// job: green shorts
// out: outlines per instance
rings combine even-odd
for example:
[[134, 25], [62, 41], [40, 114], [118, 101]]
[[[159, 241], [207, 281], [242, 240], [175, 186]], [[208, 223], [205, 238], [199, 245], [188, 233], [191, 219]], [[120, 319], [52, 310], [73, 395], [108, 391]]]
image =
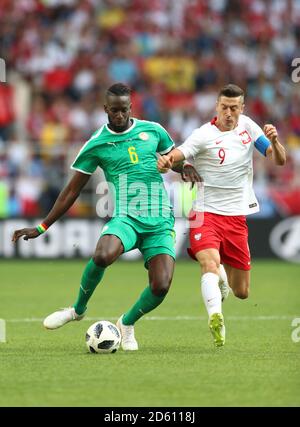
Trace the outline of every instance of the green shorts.
[[138, 248], [143, 255], [145, 267], [148, 268], [148, 262], [153, 257], [160, 254], [168, 254], [175, 260], [176, 256], [175, 247], [175, 240], [174, 219], [169, 219], [162, 223], [160, 230], [156, 228], [154, 232], [149, 231], [149, 228], [142, 229], [140, 223], [136, 224], [133, 218], [125, 217], [115, 217], [103, 226], [101, 237], [105, 235], [116, 235], [121, 241], [125, 252]]

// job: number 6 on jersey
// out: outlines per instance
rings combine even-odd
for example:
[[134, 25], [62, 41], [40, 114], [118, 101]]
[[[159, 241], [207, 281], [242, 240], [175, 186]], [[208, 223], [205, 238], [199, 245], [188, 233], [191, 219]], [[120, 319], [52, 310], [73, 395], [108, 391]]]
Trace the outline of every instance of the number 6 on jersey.
[[134, 164], [138, 163], [139, 161], [138, 154], [137, 156], [136, 150], [134, 146], [132, 146], [128, 148], [128, 152], [130, 157], [131, 162]]

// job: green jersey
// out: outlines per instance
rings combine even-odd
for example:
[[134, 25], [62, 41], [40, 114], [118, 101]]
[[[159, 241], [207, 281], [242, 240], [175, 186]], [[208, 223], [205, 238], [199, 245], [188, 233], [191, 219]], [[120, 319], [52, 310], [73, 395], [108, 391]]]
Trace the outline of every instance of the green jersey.
[[157, 123], [132, 118], [132, 125], [126, 131], [118, 133], [111, 130], [107, 125], [103, 125], [99, 130], [95, 132], [82, 148], [76, 158], [71, 168], [86, 174], [92, 174], [98, 166], [102, 168], [114, 198], [114, 216], [128, 216], [148, 227], [158, 227], [168, 218], [173, 217], [169, 199], [160, 174], [157, 169], [157, 153], [166, 154], [174, 147], [174, 143], [165, 129]]

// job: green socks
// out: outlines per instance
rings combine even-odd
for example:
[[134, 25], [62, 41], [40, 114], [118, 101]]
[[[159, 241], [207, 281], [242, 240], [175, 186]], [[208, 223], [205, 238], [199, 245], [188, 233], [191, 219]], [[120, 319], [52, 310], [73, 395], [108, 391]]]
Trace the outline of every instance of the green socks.
[[94, 263], [93, 259], [91, 259], [86, 266], [82, 276], [80, 288], [77, 300], [73, 306], [75, 308], [75, 312], [79, 315], [84, 313], [86, 309], [87, 303], [104, 274], [105, 268], [98, 266]]
[[[91, 258], [86, 266], [82, 276], [79, 293], [76, 301], [74, 305], [75, 312], [79, 315], [83, 314], [86, 310], [88, 302], [93, 293], [104, 274], [105, 268], [96, 265]], [[132, 325], [145, 314], [156, 308], [164, 300], [165, 296], [157, 297], [152, 292], [150, 286], [149, 286], [144, 289], [137, 302], [133, 305], [131, 309], [124, 314], [122, 321], [124, 325]]]
[[159, 305], [164, 300], [165, 296], [159, 297], [154, 295], [151, 290], [150, 286], [147, 286], [144, 290], [137, 301], [130, 310], [125, 313], [122, 319], [122, 323], [125, 325], [132, 325], [141, 317], [145, 314], [151, 311]]

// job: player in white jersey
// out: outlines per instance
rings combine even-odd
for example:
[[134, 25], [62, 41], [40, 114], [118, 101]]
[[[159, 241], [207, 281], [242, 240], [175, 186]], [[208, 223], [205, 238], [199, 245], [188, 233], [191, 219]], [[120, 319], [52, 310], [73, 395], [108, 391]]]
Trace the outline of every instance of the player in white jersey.
[[250, 282], [250, 254], [248, 244], [248, 229], [245, 216], [258, 211], [259, 206], [252, 187], [253, 175], [253, 152], [254, 148], [267, 157], [272, 159], [276, 165], [284, 165], [286, 161], [285, 148], [280, 144], [276, 128], [270, 124], [265, 125], [263, 130], [250, 118], [242, 114], [244, 109], [244, 91], [236, 85], [230, 84], [223, 87], [219, 93], [216, 105], [217, 116], [210, 122], [195, 130], [183, 144], [158, 160], [158, 168], [163, 174], [178, 162], [193, 157], [195, 170], [202, 176], [204, 185], [204, 198], [198, 197], [190, 214], [190, 245], [189, 254], [200, 263], [202, 272], [201, 285], [202, 296], [209, 316], [209, 325], [216, 346], [222, 346], [225, 342], [225, 329], [222, 311], [222, 296], [219, 285], [219, 280], [223, 280], [223, 285], [228, 282], [235, 296], [242, 299], [248, 298]]

